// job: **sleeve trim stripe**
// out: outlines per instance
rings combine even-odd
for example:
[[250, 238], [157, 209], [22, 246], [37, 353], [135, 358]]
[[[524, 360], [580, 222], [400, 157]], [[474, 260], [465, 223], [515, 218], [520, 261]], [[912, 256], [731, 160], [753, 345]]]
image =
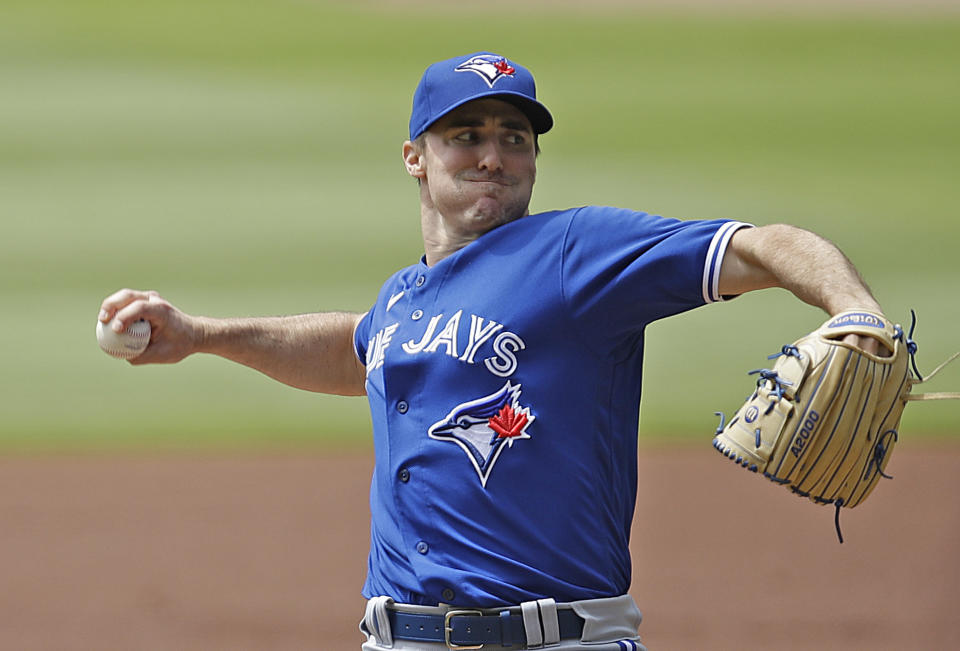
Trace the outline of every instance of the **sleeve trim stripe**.
[[750, 224], [737, 221], [731, 221], [722, 225], [715, 234], [708, 249], [704, 266], [702, 286], [703, 299], [705, 303], [719, 302], [723, 300], [719, 293], [719, 282], [721, 266], [726, 249], [733, 234], [741, 228], [753, 226]]
[[360, 318], [356, 319], [352, 331], [352, 339], [354, 352], [356, 356], [361, 363], [366, 363], [366, 358], [361, 356], [356, 336], [360, 324], [367, 315], [365, 312]]

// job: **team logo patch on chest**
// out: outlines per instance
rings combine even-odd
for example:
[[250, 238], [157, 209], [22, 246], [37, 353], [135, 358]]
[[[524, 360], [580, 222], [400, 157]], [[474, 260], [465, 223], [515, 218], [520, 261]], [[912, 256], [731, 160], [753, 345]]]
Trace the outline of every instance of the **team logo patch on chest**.
[[441, 420], [433, 424], [427, 432], [432, 439], [455, 443], [464, 450], [477, 473], [484, 487], [497, 460], [505, 448], [511, 448], [516, 441], [530, 438], [526, 431], [535, 418], [529, 407], [520, 405], [521, 385], [507, 381], [503, 387], [495, 393], [457, 405]]

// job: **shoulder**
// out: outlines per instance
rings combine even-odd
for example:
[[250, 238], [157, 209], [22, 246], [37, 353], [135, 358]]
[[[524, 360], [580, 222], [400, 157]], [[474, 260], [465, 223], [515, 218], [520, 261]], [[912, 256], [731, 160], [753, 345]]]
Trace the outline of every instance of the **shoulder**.
[[705, 220], [686, 220], [625, 208], [597, 205], [588, 205], [559, 210], [532, 214], [499, 230], [501, 238], [557, 243], [567, 252], [585, 247], [589, 250], [615, 250], [625, 247], [645, 249], [657, 245], [671, 245], [683, 248], [703, 239], [709, 239], [730, 220], [725, 219]]
[[585, 206], [573, 210], [573, 219], [577, 226], [584, 229], [609, 228], [623, 229], [628, 232], [639, 232], [646, 233], [669, 232], [690, 223], [679, 219], [637, 210], [608, 206]]
[[640, 221], [652, 218], [648, 214], [631, 210], [604, 206], [580, 206], [557, 210], [548, 211], [530, 214], [492, 232], [509, 237], [523, 234], [528, 237], [564, 237], [571, 229], [584, 230], [596, 234], [612, 231], [618, 224], [631, 222], [635, 227]]

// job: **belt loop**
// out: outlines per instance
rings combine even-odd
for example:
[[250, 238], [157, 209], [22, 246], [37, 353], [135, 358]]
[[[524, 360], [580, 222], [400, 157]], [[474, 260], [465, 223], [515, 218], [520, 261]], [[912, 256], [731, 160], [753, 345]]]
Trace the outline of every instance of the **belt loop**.
[[527, 648], [532, 649], [541, 648], [543, 641], [543, 635], [540, 622], [539, 611], [538, 605], [536, 601], [530, 601], [521, 603], [521, 609], [525, 632], [526, 636]]
[[388, 606], [395, 602], [391, 597], [379, 596], [368, 600], [364, 617], [361, 623], [361, 631], [376, 638], [378, 645], [389, 648], [393, 648], [393, 637], [387, 610]]
[[[504, 610], [499, 613], [501, 628], [501, 645], [507, 647], [511, 647], [515, 641], [512, 634], [514, 629], [511, 625], [511, 619], [512, 615], [509, 610]], [[522, 645], [524, 640], [520, 639], [517, 642]]]
[[548, 646], [555, 645], [560, 643], [560, 633], [556, 602], [551, 598], [547, 599], [541, 599], [537, 601], [540, 612], [540, 617], [543, 633], [543, 642], [544, 646]]

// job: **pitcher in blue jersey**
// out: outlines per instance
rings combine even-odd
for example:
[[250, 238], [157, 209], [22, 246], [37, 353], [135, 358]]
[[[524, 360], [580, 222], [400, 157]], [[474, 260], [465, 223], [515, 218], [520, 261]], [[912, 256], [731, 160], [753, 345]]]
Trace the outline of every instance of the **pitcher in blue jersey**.
[[[376, 462], [370, 491], [371, 528], [362, 649], [543, 649], [640, 650], [640, 610], [629, 595], [631, 564], [628, 542], [635, 501], [638, 416], [645, 327], [655, 320], [757, 289], [780, 286], [831, 314], [854, 308], [880, 312], [879, 305], [845, 256], [832, 243], [786, 224], [755, 227], [733, 220], [681, 221], [618, 208], [589, 206], [529, 215], [540, 137], [554, 126], [550, 112], [537, 99], [533, 76], [519, 62], [483, 51], [429, 65], [414, 94], [409, 137], [401, 149], [406, 170], [418, 183], [424, 256], [388, 279], [366, 314], [323, 313], [289, 317], [222, 320], [186, 315], [155, 293], [123, 289], [102, 302], [100, 319], [106, 323], [116, 314], [120, 329], [144, 317], [154, 326], [151, 344], [132, 364], [171, 362], [197, 352], [213, 353], [257, 369], [284, 383], [313, 391], [369, 397]], [[873, 341], [856, 343], [875, 352]]]

